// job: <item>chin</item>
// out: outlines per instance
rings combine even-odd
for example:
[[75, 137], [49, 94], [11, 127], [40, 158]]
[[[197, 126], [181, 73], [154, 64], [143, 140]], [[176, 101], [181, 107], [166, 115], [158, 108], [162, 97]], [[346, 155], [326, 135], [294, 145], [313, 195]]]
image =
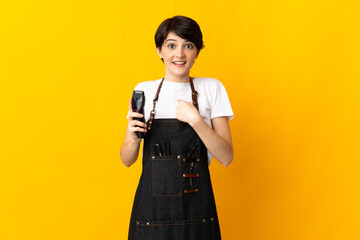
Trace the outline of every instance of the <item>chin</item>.
[[181, 73], [173, 73], [174, 76], [181, 77], [189, 76], [189, 72], [185, 72]]

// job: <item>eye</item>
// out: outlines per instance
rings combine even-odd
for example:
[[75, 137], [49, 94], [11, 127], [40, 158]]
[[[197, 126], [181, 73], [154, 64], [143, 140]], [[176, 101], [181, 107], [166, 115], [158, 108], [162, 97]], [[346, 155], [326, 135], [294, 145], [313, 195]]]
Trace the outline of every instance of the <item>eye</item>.
[[172, 49], [176, 47], [175, 46], [174, 44], [170, 44], [169, 43], [168, 48]]
[[191, 44], [186, 44], [185, 47], [189, 49], [193, 49], [194, 46]]

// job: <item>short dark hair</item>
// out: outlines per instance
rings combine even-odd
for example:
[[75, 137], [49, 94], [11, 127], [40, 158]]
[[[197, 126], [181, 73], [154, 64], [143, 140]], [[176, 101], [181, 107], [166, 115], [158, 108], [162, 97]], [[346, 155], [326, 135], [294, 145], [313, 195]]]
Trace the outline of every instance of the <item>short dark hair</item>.
[[198, 52], [204, 47], [202, 37], [202, 33], [199, 26], [196, 21], [188, 17], [178, 15], [167, 19], [162, 22], [159, 26], [156, 32], [155, 37], [155, 43], [157, 48], [161, 49], [163, 43], [170, 32], [174, 33], [180, 37], [194, 43], [196, 47]]

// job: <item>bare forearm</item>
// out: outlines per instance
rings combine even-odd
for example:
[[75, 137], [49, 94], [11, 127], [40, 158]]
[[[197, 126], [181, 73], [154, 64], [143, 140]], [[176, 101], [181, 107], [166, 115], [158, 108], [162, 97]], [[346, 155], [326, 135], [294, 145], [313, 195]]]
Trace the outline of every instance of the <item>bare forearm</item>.
[[228, 122], [228, 117], [224, 116], [211, 119], [212, 127], [211, 127], [204, 121], [199, 113], [192, 103], [183, 100], [177, 99], [178, 104], [176, 110], [176, 118], [181, 121], [189, 123], [196, 132], [203, 142], [209, 151], [222, 165], [227, 166], [232, 162], [233, 158], [233, 149], [230, 130]]
[[141, 132], [145, 133], [146, 131], [146, 123], [139, 121], [133, 118], [143, 118], [143, 114], [135, 112], [132, 111], [132, 98], [130, 98], [129, 101], [129, 116], [128, 125], [126, 129], [125, 139], [121, 147], [120, 152], [120, 156], [123, 163], [125, 165], [128, 167], [132, 165], [137, 159], [138, 158], [139, 150], [141, 139], [138, 138], [136, 132]]
[[140, 145], [140, 141], [142, 140], [133, 140], [130, 136], [129, 138], [128, 131], [125, 137], [125, 138], [125, 139], [120, 151], [120, 156], [122, 161], [125, 166], [129, 167], [137, 160], [139, 152]]
[[[233, 158], [233, 149], [232, 144], [231, 137], [226, 134], [222, 137], [217, 133], [201, 118], [190, 124], [197, 133], [209, 151], [222, 165], [227, 166], [232, 162]], [[228, 129], [229, 134], [231, 129]]]

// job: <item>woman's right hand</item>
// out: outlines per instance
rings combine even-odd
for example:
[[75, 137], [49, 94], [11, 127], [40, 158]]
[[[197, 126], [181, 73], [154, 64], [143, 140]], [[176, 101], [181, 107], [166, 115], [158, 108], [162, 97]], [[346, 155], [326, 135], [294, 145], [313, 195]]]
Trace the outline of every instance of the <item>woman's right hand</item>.
[[132, 110], [132, 98], [130, 98], [129, 103], [129, 115], [128, 126], [127, 128], [130, 136], [133, 141], [140, 141], [142, 140], [138, 138], [136, 132], [142, 132], [146, 133], [147, 131], [147, 127], [146, 123], [133, 119], [136, 118], [142, 118], [144, 115], [140, 113], [134, 112]]

